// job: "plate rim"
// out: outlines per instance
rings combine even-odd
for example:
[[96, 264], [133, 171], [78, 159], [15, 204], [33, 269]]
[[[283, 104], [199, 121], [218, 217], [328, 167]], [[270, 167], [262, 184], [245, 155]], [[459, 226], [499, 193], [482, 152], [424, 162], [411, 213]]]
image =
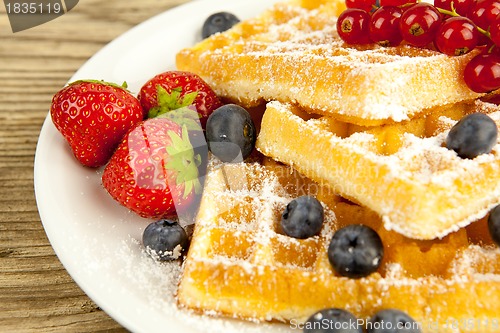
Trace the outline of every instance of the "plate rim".
[[[96, 294], [85, 280], [71, 268], [70, 260], [62, 250], [57, 241], [57, 231], [54, 231], [54, 222], [49, 222], [52, 218], [48, 204], [52, 198], [44, 197], [48, 186], [43, 174], [47, 171], [43, 161], [47, 149], [48, 141], [55, 130], [52, 123], [49, 109], [40, 131], [34, 157], [34, 190], [37, 208], [43, 228], [56, 255], [66, 271], [83, 292], [90, 298], [112, 318], [125, 328], [137, 332], [145, 332], [149, 331], [147, 327], [139, 323], [131, 317], [123, 316], [122, 311], [114, 308], [101, 296]], [[212, 6], [216, 8], [236, 8], [250, 3], [261, 11], [279, 0], [236, 0], [229, 3], [223, 0], [193, 0], [157, 14], [134, 26], [121, 34], [105, 45], [95, 53], [73, 74], [66, 84], [77, 79], [94, 66], [94, 62], [107, 53], [112, 51], [115, 47], [131, 38], [136, 38], [143, 32], [154, 26], [159, 25], [161, 21], [189, 14], [202, 8], [208, 8]], [[199, 332], [183, 322], [177, 322], [175, 328], [183, 329], [183, 332]], [[208, 17], [209, 11], [204, 16]]]

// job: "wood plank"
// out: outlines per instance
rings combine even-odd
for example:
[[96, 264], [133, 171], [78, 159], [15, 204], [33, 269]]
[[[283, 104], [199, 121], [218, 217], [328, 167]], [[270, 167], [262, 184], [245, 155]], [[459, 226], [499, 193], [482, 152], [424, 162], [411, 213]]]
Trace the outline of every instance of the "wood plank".
[[112, 40], [139, 23], [174, 6], [187, 2], [187, 0], [127, 0], [83, 0], [66, 15], [38, 27], [13, 34], [11, 30], [4, 6], [0, 6], [0, 332], [126, 332], [124, 328], [102, 311], [74, 282], [59, 261], [46, 236], [38, 214], [34, 194], [33, 173], [35, 149], [40, 129], [47, 115], [52, 97], [91, 56]]

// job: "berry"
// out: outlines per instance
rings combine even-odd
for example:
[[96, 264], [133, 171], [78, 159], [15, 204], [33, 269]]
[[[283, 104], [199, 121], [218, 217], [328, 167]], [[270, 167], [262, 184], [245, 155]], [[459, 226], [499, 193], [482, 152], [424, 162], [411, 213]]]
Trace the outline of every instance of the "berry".
[[63, 136], [70, 146], [74, 155], [82, 165], [90, 167], [100, 167], [107, 163], [126, 132], [143, 120], [143, 113], [139, 101], [122, 86], [95, 80], [73, 82], [55, 94], [53, 98], [50, 111], [52, 120], [56, 128]]
[[208, 84], [200, 77], [193, 73], [182, 71], [168, 71], [159, 74], [147, 81], [142, 87], [138, 95], [139, 100], [146, 116], [150, 118], [166, 114], [171, 111], [184, 107], [189, 107], [195, 110], [199, 115], [199, 121], [202, 127], [204, 127], [209, 116], [213, 111], [222, 105], [220, 100]]
[[234, 104], [227, 104], [219, 108], [212, 113], [208, 119], [206, 129], [206, 133], [209, 150], [217, 157], [224, 162], [238, 162], [246, 159], [252, 152], [255, 145], [256, 137], [256, 128], [249, 113], [243, 108]]
[[372, 0], [346, 0], [345, 3], [347, 8], [350, 9], [359, 9], [363, 10], [367, 12], [370, 12], [374, 10], [376, 4], [375, 0], [371, 1]]
[[184, 229], [176, 222], [165, 219], [161, 219], [148, 225], [143, 232], [142, 240], [147, 252], [153, 257], [159, 259], [157, 260], [165, 261], [178, 259], [188, 246], [188, 238]]
[[500, 15], [497, 15], [497, 16], [490, 26], [490, 36], [491, 40], [496, 46], [500, 46]]
[[302, 196], [293, 200], [287, 205], [282, 215], [281, 221], [281, 225], [285, 234], [289, 236], [301, 239], [304, 239], [318, 234], [322, 228], [324, 216], [324, 209], [320, 202], [315, 198], [311, 196]]
[[449, 11], [452, 11], [452, 3], [455, 10], [459, 15], [464, 16], [469, 12], [469, 8], [475, 0], [434, 0], [434, 5], [435, 7]]
[[367, 276], [377, 270], [382, 261], [383, 253], [383, 244], [378, 234], [372, 228], [359, 224], [354, 225], [349, 225], [338, 230], [331, 239], [328, 250], [328, 258], [333, 267], [340, 275], [352, 278], [358, 278]]
[[380, 6], [390, 6], [405, 7], [409, 5], [414, 4], [418, 1], [416, 0], [380, 0]]
[[304, 325], [303, 333], [362, 333], [363, 331], [362, 327], [355, 316], [346, 310], [335, 308], [328, 308], [317, 312], [307, 319]]
[[[490, 26], [494, 21], [497, 15], [500, 14], [500, 3], [496, 0], [479, 0], [473, 2], [469, 8], [467, 15], [478, 27], [488, 32]], [[489, 38], [482, 34], [480, 35], [479, 45], [486, 45], [490, 41]]]
[[182, 126], [170, 119], [158, 117], [144, 121], [134, 128], [125, 136], [105, 168], [102, 177], [102, 184], [111, 196], [122, 205], [143, 217], [150, 218], [169, 218], [192, 210], [198, 196], [201, 192], [201, 183], [199, 179], [199, 169], [205, 161], [194, 151], [186, 125]]
[[367, 323], [367, 333], [421, 333], [420, 325], [412, 318], [407, 314], [399, 310], [393, 309], [386, 309], [377, 312]]
[[382, 46], [396, 46], [400, 44], [402, 40], [401, 33], [399, 29], [399, 24], [402, 13], [402, 11], [399, 7], [391, 6], [382, 6], [373, 13], [371, 18], [369, 27], [370, 37], [372, 41]]
[[433, 41], [437, 31], [441, 24], [442, 17], [438, 10], [433, 6], [427, 3], [418, 3], [410, 6], [402, 15], [400, 21], [400, 28], [403, 39], [411, 45], [418, 46], [425, 46]]
[[479, 33], [475, 25], [470, 19], [463, 17], [452, 17], [445, 20], [439, 28], [436, 34], [435, 45], [440, 52], [451, 56], [456, 56], [465, 54], [471, 51], [478, 45]]
[[488, 53], [484, 54], [479, 54], [469, 61], [464, 70], [464, 79], [469, 88], [474, 91], [480, 93], [486, 93], [500, 88], [500, 55], [493, 53]]
[[464, 117], [450, 130], [446, 139], [446, 148], [453, 150], [462, 158], [472, 159], [481, 154], [485, 154], [490, 153], [497, 141], [498, 130], [494, 121], [487, 115], [480, 113], [474, 113]]
[[500, 246], [500, 205], [497, 205], [490, 213], [488, 219], [488, 226], [490, 234], [494, 242], [499, 246]]
[[469, 9], [467, 16], [469, 18], [479, 27], [487, 31], [490, 25], [500, 13], [500, 2], [497, 0], [478, 0], [473, 2]]
[[366, 11], [359, 9], [347, 9], [341, 13], [337, 21], [337, 30], [339, 35], [346, 43], [351, 44], [368, 44], [372, 42], [369, 36], [369, 29], [370, 15]]
[[229, 29], [240, 21], [238, 17], [231, 13], [225, 12], [219, 12], [211, 15], [206, 19], [202, 27], [202, 38], [206, 38], [216, 33], [224, 32]]

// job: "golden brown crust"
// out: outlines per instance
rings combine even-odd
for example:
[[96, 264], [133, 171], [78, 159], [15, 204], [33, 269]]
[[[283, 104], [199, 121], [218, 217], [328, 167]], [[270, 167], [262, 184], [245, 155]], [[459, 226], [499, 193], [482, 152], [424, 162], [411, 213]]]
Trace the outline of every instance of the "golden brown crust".
[[465, 114], [473, 112], [488, 112], [500, 124], [500, 107], [480, 102], [460, 104], [433, 110], [428, 116], [397, 124], [369, 128], [356, 126], [325, 117], [308, 119], [309, 115], [290, 105], [277, 102], [270, 102], [263, 118], [257, 144], [258, 149], [265, 155], [292, 166], [308, 177], [329, 184], [336, 192], [373, 210], [382, 216], [385, 227], [412, 238], [431, 239], [444, 236], [486, 215], [488, 211], [500, 202], [500, 145], [496, 145], [492, 153], [479, 156], [475, 160], [462, 159], [454, 152], [443, 147], [447, 131], [456, 121], [445, 115], [458, 119]]
[[[206, 187], [178, 293], [178, 301], [181, 306], [211, 314], [223, 315], [244, 319], [301, 323], [317, 310], [328, 307], [340, 307], [352, 312], [359, 318], [367, 319], [380, 309], [396, 308], [408, 313], [421, 324], [424, 332], [458, 332], [451, 329], [451, 323], [463, 323], [467, 320], [482, 320], [490, 326], [475, 324], [459, 332], [498, 332], [498, 327], [493, 326], [500, 310], [500, 251], [488, 245], [471, 244], [466, 229], [461, 229], [441, 240], [427, 241], [412, 240], [383, 228], [379, 217], [370, 210], [342, 200], [334, 195], [326, 188], [300, 175], [294, 170], [269, 160], [265, 166], [254, 164], [236, 164], [213, 167], [208, 173]], [[381, 269], [366, 278], [356, 279], [341, 277], [334, 272], [328, 260], [326, 250], [333, 232], [340, 227], [351, 223], [364, 223], [376, 229], [383, 240], [385, 254]], [[303, 240], [293, 239], [281, 233], [278, 222], [282, 209], [292, 198], [312, 190], [326, 202], [326, 222], [319, 236]]]
[[[487, 333], [500, 332], [500, 250], [493, 246], [487, 232], [485, 216], [489, 209], [500, 202], [500, 148], [497, 144], [492, 152], [473, 160], [462, 160], [442, 146], [446, 131], [464, 114], [476, 111], [491, 113], [496, 122], [500, 123], [499, 108], [475, 101], [479, 95], [470, 91], [463, 82], [461, 71], [473, 53], [459, 57], [448, 57], [433, 51], [403, 46], [392, 48], [370, 47], [349, 47], [341, 42], [335, 30], [336, 17], [344, 7], [341, 0], [295, 0], [273, 7], [256, 18], [244, 21], [228, 31], [211, 37], [177, 54], [177, 68], [198, 73], [224, 98], [249, 107], [268, 103], [256, 147], [267, 157], [262, 164], [212, 164], [209, 170], [194, 233], [178, 291], [178, 305], [204, 313], [260, 321], [281, 321], [299, 324], [316, 311], [328, 307], [344, 308], [365, 320], [381, 309], [396, 308], [406, 312], [419, 322], [424, 333], [450, 332]], [[384, 243], [384, 258], [378, 271], [365, 278], [349, 279], [335, 274], [328, 260], [326, 249], [333, 233], [342, 226], [355, 223], [367, 224], [378, 232]], [[278, 222], [282, 211], [290, 200], [302, 194], [312, 194], [322, 201], [326, 209], [326, 223], [319, 235], [305, 240], [292, 239], [282, 233]]]
[[[463, 80], [463, 69], [475, 52], [457, 57], [450, 57], [434, 51], [402, 45], [397, 47], [386, 48], [375, 46], [358, 47], [343, 44], [336, 31], [336, 16], [344, 9], [342, 0], [330, 0], [319, 3], [312, 9], [307, 9], [295, 4], [286, 3], [278, 4], [260, 16], [243, 22], [227, 32], [213, 36], [192, 47], [180, 51], [177, 56], [177, 68], [192, 71], [202, 76], [215, 90], [219, 95], [245, 106], [254, 106], [265, 101], [276, 100], [294, 104], [320, 114], [337, 116], [348, 122], [364, 125], [373, 125], [394, 121], [406, 120], [427, 109], [440, 105], [475, 99], [480, 95], [469, 90]], [[311, 8], [312, 2], [301, 3]]]

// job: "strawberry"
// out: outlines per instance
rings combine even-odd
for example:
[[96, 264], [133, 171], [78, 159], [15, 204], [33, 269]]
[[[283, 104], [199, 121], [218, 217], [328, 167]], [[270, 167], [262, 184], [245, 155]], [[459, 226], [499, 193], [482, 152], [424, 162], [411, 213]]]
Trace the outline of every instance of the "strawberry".
[[206, 121], [209, 115], [216, 109], [222, 105], [220, 100], [208, 84], [200, 77], [194, 73], [179, 71], [168, 71], [157, 75], [145, 83], [138, 94], [138, 98], [142, 106], [145, 113], [150, 118], [157, 116], [182, 107], [188, 107], [193, 108], [198, 112], [202, 127], [205, 128]]
[[128, 92], [125, 87], [100, 81], [90, 80], [86, 81], [77, 81], [68, 85], [53, 96], [50, 112], [53, 123], [69, 144], [75, 156], [82, 165], [90, 167], [100, 167], [107, 163], [119, 143], [127, 131], [143, 120], [143, 112], [138, 99]]
[[146, 218], [168, 218], [186, 212], [201, 191], [201, 183], [199, 179], [199, 167], [202, 161], [200, 154], [195, 153], [190, 138], [187, 127], [165, 117], [158, 117], [145, 120], [132, 129], [124, 138], [104, 170], [102, 177], [102, 184], [113, 198], [129, 209]]

